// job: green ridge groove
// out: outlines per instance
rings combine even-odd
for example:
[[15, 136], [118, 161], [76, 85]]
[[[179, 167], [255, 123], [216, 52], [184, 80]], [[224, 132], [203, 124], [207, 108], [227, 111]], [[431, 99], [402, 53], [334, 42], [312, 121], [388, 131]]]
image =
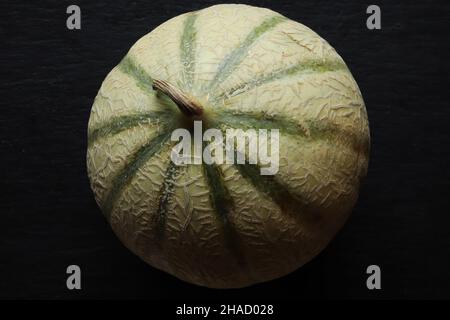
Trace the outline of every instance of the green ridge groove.
[[182, 76], [184, 85], [186, 89], [191, 89], [192, 87], [195, 68], [196, 38], [196, 34], [197, 32], [194, 25], [197, 18], [197, 15], [194, 13], [190, 13], [187, 17], [184, 23], [183, 32], [180, 43], [181, 58], [181, 62], [183, 66], [183, 71]]
[[295, 207], [300, 210], [305, 207], [304, 202], [297, 197], [291, 194], [291, 192], [284, 186], [281, 183], [277, 182], [274, 175], [260, 175], [260, 167], [259, 165], [244, 163], [246, 164], [234, 164], [234, 166], [244, 178], [248, 181], [260, 192], [266, 195], [272, 199], [283, 212], [288, 211], [288, 204], [295, 204]]
[[142, 89], [144, 92], [151, 93], [155, 93], [152, 87], [153, 80], [151, 76], [146, 73], [142, 68], [138, 66], [136, 62], [129, 56], [125, 56], [119, 64], [119, 70], [135, 79], [138, 87]]
[[233, 226], [230, 221], [228, 216], [233, 206], [233, 200], [229, 192], [224, 183], [221, 171], [215, 164], [207, 165], [208, 164], [203, 164], [205, 174], [210, 190], [210, 197], [212, 205], [219, 217], [222, 223], [226, 242], [231, 254], [234, 256], [238, 264], [242, 266], [246, 266], [246, 263], [243, 254], [240, 250], [238, 244], [238, 236]]
[[225, 92], [215, 96], [212, 100], [216, 101], [222, 99], [227, 99], [249, 91], [264, 84], [285, 78], [285, 77], [302, 74], [310, 74], [319, 73], [342, 70], [347, 70], [347, 67], [344, 62], [338, 61], [309, 60], [310, 61], [305, 61], [288, 68], [275, 71], [270, 74], [238, 85]]
[[174, 102], [167, 96], [159, 92], [154, 90], [152, 86], [153, 84], [153, 78], [129, 56], [125, 56], [119, 64], [118, 67], [119, 70], [133, 78], [136, 81], [136, 85], [144, 92], [150, 95], [156, 95], [164, 103], [169, 106], [175, 106]]
[[287, 20], [287, 18], [283, 16], [274, 16], [267, 19], [260, 24], [256, 27], [248, 34], [246, 38], [240, 45], [224, 58], [225, 59], [221, 62], [215, 75], [209, 86], [208, 92], [215, 89], [218, 84], [222, 82], [233, 73], [233, 71], [237, 68], [247, 55], [249, 47], [262, 35], [272, 29], [277, 25], [282, 22]]
[[133, 154], [130, 160], [118, 174], [113, 178], [112, 186], [103, 203], [102, 206], [103, 211], [108, 221], [115, 202], [122, 191], [131, 181], [135, 174], [149, 159], [160, 151], [165, 143], [170, 138], [172, 131], [170, 127], [166, 127], [155, 137], [148, 142]]
[[284, 133], [292, 135], [297, 135], [306, 136], [307, 132], [305, 128], [296, 122], [281, 116], [270, 116], [262, 112], [247, 112], [227, 110], [217, 111], [216, 123], [219, 125], [224, 125], [239, 129], [256, 129], [254, 130], [263, 129], [279, 129], [280, 133]]
[[169, 121], [173, 117], [170, 111], [169, 110], [165, 111], [154, 111], [136, 114], [115, 117], [106, 123], [99, 127], [94, 129], [90, 130], [88, 136], [88, 145], [90, 145], [98, 139], [114, 135], [128, 129], [141, 125], [163, 122], [164, 121]]
[[176, 176], [179, 172], [180, 167], [170, 160], [167, 169], [166, 169], [163, 183], [159, 191], [159, 197], [158, 210], [154, 218], [157, 226], [156, 233], [157, 237], [159, 240], [163, 238], [167, 218], [168, 208], [168, 204], [171, 198], [173, 189], [175, 184], [175, 180]]
[[247, 112], [227, 110], [222, 109], [217, 111], [214, 123], [215, 126], [224, 126], [237, 129], [268, 129], [278, 129], [281, 134], [304, 137], [305, 139], [318, 140], [324, 140], [351, 147], [356, 151], [363, 151], [363, 154], [368, 154], [367, 147], [369, 143], [365, 137], [360, 137], [348, 130], [341, 128], [336, 125], [326, 122], [307, 120], [302, 124], [281, 115], [269, 115], [263, 112]]

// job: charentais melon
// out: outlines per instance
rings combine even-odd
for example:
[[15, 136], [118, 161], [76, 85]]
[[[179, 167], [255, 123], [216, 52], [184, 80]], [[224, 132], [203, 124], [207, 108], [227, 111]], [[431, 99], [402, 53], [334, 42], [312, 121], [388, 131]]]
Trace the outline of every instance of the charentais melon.
[[[360, 184], [367, 171], [370, 139], [366, 109], [359, 89], [343, 60], [328, 43], [307, 27], [268, 9], [232, 4], [215, 6], [178, 16], [164, 23], [135, 43], [125, 57], [106, 77], [95, 100], [89, 121], [87, 169], [96, 200], [117, 235], [126, 246], [149, 264], [186, 281], [203, 286], [219, 288], [242, 287], [280, 277], [294, 271], [319, 253], [329, 242], [345, 222], [356, 201]], [[203, 121], [205, 127], [253, 129], [278, 128], [280, 132], [279, 153], [281, 162], [276, 175], [261, 175], [257, 164], [174, 165], [170, 155], [175, 142], [171, 140], [172, 130], [182, 127], [190, 128], [194, 119]]]

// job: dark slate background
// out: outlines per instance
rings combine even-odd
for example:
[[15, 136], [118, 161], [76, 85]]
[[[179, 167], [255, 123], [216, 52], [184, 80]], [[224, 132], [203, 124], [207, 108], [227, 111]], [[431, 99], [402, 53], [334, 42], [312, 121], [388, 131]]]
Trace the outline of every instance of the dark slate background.
[[[450, 298], [450, 232], [449, 131], [448, 74], [449, 36], [448, 23], [450, 11], [449, 1], [422, 1], [416, 5], [409, 1], [374, 1], [382, 8], [382, 30], [371, 31], [366, 28], [366, 8], [373, 1], [249, 1], [245, 3], [271, 8], [310, 27], [331, 43], [347, 62], [365, 97], [371, 127], [372, 147], [369, 171], [357, 205], [349, 221], [333, 242], [315, 259], [297, 271], [281, 279], [239, 290], [213, 290], [187, 284], [148, 266], [121, 245], [101, 215], [89, 187], [85, 165], [87, 123], [93, 99], [108, 71], [117, 64], [135, 41], [169, 18], [182, 13], [212, 5], [216, 1], [200, 0], [189, 1], [167, 0], [163, 1], [41, 1], [30, 4], [2, 1], [0, 5], [1, 65], [0, 104], [0, 146], [1, 158], [0, 181], [0, 298], [73, 298], [216, 299], [248, 298], [261, 299], [348, 298]], [[377, 263], [382, 268], [382, 291], [366, 290], [366, 266]], [[82, 269], [82, 291], [66, 290], [66, 266], [77, 263]], [[78, 4], [82, 11], [82, 30], [70, 32], [66, 27], [66, 7], [73, 3]]]

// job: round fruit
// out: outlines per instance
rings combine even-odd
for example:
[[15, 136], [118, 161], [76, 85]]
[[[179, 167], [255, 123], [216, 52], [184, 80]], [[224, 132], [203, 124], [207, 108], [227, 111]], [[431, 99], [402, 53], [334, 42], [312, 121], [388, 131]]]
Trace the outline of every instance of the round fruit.
[[[366, 174], [369, 150], [369, 130], [365, 106], [356, 82], [342, 59], [328, 43], [307, 27], [268, 9], [232, 4], [215, 6], [174, 17], [140, 39], [105, 79], [94, 102], [89, 122], [87, 164], [90, 181], [97, 202], [117, 235], [126, 246], [149, 264], [188, 282], [215, 288], [242, 287], [280, 277], [293, 271], [317, 255], [328, 243], [344, 223], [356, 201], [361, 180]], [[177, 165], [171, 161], [171, 152], [176, 142], [171, 139], [172, 132], [179, 127], [191, 130], [193, 120], [201, 120], [205, 128], [228, 129], [279, 129], [279, 171], [274, 175], [260, 175], [261, 164], [201, 164]]]

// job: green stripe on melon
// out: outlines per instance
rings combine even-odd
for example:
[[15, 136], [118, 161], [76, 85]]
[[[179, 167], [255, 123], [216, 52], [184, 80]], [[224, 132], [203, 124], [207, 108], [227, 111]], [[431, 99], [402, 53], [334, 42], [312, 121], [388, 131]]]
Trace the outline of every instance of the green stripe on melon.
[[130, 156], [128, 161], [121, 171], [116, 176], [113, 180], [111, 188], [102, 205], [102, 209], [106, 217], [109, 219], [112, 210], [115, 202], [116, 202], [122, 191], [133, 178], [135, 174], [151, 157], [160, 152], [164, 145], [169, 141], [171, 133], [170, 127], [165, 127], [160, 133], [145, 145], [141, 147], [138, 151]]
[[247, 36], [243, 42], [228, 55], [225, 58], [220, 64], [218, 68], [217, 72], [208, 89], [210, 90], [214, 90], [216, 86], [222, 82], [233, 73], [242, 61], [246, 56], [251, 45], [260, 37], [265, 33], [270, 31], [277, 25], [282, 22], [286, 20], [286, 18], [282, 16], [275, 16], [269, 18], [253, 29]]
[[233, 88], [232, 89], [213, 96], [213, 100], [217, 101], [221, 99], [227, 99], [246, 92], [264, 84], [283, 79], [290, 76], [313, 74], [343, 70], [347, 70], [346, 65], [340, 61], [328, 61], [316, 60], [314, 61], [304, 61], [285, 69], [275, 71], [270, 74], [254, 79], [249, 82], [242, 83]]
[[132, 114], [118, 117], [115, 117], [106, 123], [99, 127], [94, 129], [90, 130], [88, 137], [88, 143], [91, 144], [102, 138], [117, 134], [125, 130], [138, 126], [146, 125], [170, 121], [173, 116], [169, 109], [167, 110], [163, 110], [156, 112], [148, 112], [136, 114]]
[[156, 221], [157, 229], [156, 234], [159, 240], [164, 237], [164, 232], [166, 225], [167, 216], [168, 210], [168, 204], [171, 198], [177, 174], [180, 172], [180, 167], [175, 165], [171, 160], [166, 169], [165, 174], [165, 178], [161, 187], [159, 191], [159, 200], [157, 214], [153, 217]]
[[184, 87], [191, 90], [193, 82], [193, 78], [195, 71], [195, 62], [196, 40], [196, 31], [194, 26], [197, 16], [195, 13], [188, 14], [184, 24], [184, 28], [180, 43], [181, 59], [181, 63], [183, 67], [183, 71], [182, 75]]
[[240, 249], [238, 237], [235, 231], [235, 228], [230, 221], [230, 215], [233, 209], [233, 200], [223, 180], [222, 174], [218, 166], [214, 164], [210, 165], [203, 165], [204, 171], [204, 175], [206, 176], [210, 190], [210, 199], [214, 209], [216, 210], [219, 220], [222, 224], [223, 230], [225, 237], [226, 244], [231, 254], [240, 266], [245, 266], [246, 264], [245, 259]]

